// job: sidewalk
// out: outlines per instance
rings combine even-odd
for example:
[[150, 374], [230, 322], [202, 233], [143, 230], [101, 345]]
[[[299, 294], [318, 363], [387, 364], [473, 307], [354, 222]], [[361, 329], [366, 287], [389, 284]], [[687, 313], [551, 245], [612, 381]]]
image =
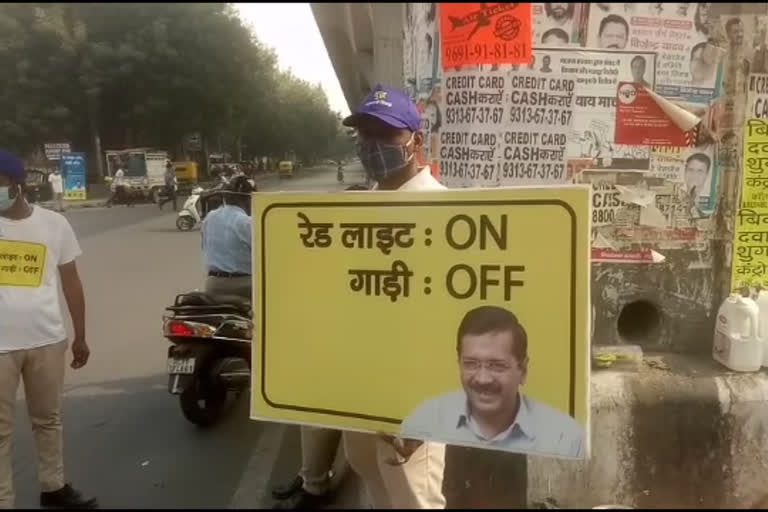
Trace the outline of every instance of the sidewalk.
[[[104, 206], [108, 198], [104, 198], [66, 201], [64, 203], [65, 210], [101, 207]], [[58, 206], [55, 201], [42, 201], [35, 204], [47, 209], [57, 210]]]

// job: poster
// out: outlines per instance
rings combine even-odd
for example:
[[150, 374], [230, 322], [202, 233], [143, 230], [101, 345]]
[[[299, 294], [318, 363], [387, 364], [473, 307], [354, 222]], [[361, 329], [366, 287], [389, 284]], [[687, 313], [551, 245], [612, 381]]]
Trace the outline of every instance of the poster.
[[[684, 207], [691, 218], [709, 217], [714, 211], [716, 204], [716, 196], [719, 173], [719, 166], [714, 145], [709, 144], [695, 147], [654, 147], [651, 156], [651, 165], [648, 176], [652, 178], [660, 178], [677, 185], [669, 195], [675, 195], [675, 199], [670, 201]], [[662, 203], [665, 209], [673, 206]], [[666, 194], [656, 194], [661, 197]]]
[[620, 193], [613, 183], [602, 181], [595, 181], [592, 186], [592, 207], [591, 214], [593, 227], [612, 225], [616, 222], [620, 210], [625, 206], [623, 202], [620, 198]]
[[649, 264], [655, 262], [653, 251], [649, 248], [644, 248], [633, 250], [620, 251], [604, 248], [597, 248], [593, 247], [591, 253], [591, 258], [593, 263], [614, 263], [637, 264]]
[[732, 271], [732, 291], [739, 292], [742, 288], [759, 286], [768, 289], [768, 204], [768, 122], [757, 119], [749, 119], [746, 123], [744, 138], [744, 151], [741, 200], [736, 218], [733, 246]]
[[[254, 194], [254, 228], [254, 303], [260, 305], [255, 312], [251, 417], [255, 419], [389, 434], [490, 449], [572, 458], [589, 457], [589, 188], [569, 186], [400, 193], [396, 192], [321, 194]], [[519, 389], [524, 397], [519, 405], [536, 417], [530, 438], [502, 437], [501, 442], [483, 441], [471, 435], [472, 426], [459, 420], [467, 398], [491, 416], [516, 406]], [[473, 379], [482, 371], [496, 382], [493, 389]], [[478, 353], [478, 344], [491, 343], [484, 355]], [[509, 419], [493, 424], [502, 433]], [[307, 261], [312, 261], [313, 272], [306, 272]], [[446, 418], [437, 411], [444, 403]], [[485, 439], [493, 439], [493, 433], [485, 430]]]
[[748, 86], [747, 112], [746, 114], [748, 118], [757, 119], [768, 119], [768, 73], [751, 73], [748, 78]]
[[534, 46], [580, 46], [579, 32], [581, 15], [584, 7], [582, 3], [532, 3], [534, 27], [534, 33], [533, 40]]
[[69, 200], [86, 200], [86, 182], [87, 170], [85, 157], [85, 153], [70, 153], [62, 155], [60, 162], [60, 170], [64, 180], [64, 199]]
[[644, 85], [628, 82], [620, 82], [617, 91], [617, 110], [615, 130], [615, 143], [634, 145], [670, 146], [689, 146], [696, 142], [696, 129], [684, 131], [656, 100], [651, 92]]
[[66, 142], [67, 143], [44, 143], [44, 149], [45, 155], [48, 160], [54, 161], [58, 161], [62, 154], [66, 154], [71, 152], [71, 148], [70, 143]]
[[442, 106], [443, 118], [440, 134], [440, 165], [443, 183], [450, 187], [485, 187], [503, 185], [559, 184], [567, 181], [566, 157], [567, 139], [574, 116], [574, 92], [576, 85], [574, 78], [563, 78], [554, 73], [545, 55], [540, 66], [531, 71], [450, 72], [445, 75]]
[[710, 3], [686, 3], [590, 3], [586, 46], [594, 48], [657, 52], [659, 57], [656, 68], [656, 92], [664, 97], [684, 99], [695, 103], [707, 103], [715, 94], [721, 53], [715, 46], [707, 43], [713, 29], [710, 17]]
[[404, 46], [404, 73], [407, 88], [415, 99], [421, 95], [430, 93], [439, 80], [438, 62], [439, 44], [437, 29], [437, 3], [406, 3], [406, 24]]
[[440, 34], [443, 69], [455, 68], [468, 65], [491, 64], [526, 64], [530, 62], [532, 46], [532, 12], [530, 3], [440, 3]]
[[588, 51], [581, 49], [559, 48], [555, 49], [535, 48], [534, 53], [535, 61], [541, 68], [546, 61], [556, 77], [571, 79], [576, 82], [573, 121], [567, 143], [567, 156], [571, 159], [592, 158], [591, 169], [648, 170], [650, 147], [644, 146], [615, 144], [616, 95], [619, 82], [627, 81], [645, 82], [652, 88], [655, 81], [654, 71], [656, 63], [655, 54], [646, 52]]

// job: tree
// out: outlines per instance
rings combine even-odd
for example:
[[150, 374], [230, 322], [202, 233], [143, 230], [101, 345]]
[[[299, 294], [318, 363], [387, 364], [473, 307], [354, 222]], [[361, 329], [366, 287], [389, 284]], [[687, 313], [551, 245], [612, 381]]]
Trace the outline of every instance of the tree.
[[201, 132], [205, 141], [220, 143], [224, 150], [242, 159], [246, 145], [252, 155], [280, 156], [293, 151], [307, 161], [328, 153], [336, 137], [337, 123], [322, 90], [278, 69], [275, 52], [260, 43], [226, 3], [96, 4], [56, 3], [48, 4], [0, 4], [0, 65], [4, 71], [0, 84], [0, 140], [11, 149], [26, 154], [53, 140], [71, 140], [75, 147], [89, 148], [95, 162], [101, 159], [100, 143], [106, 148], [145, 146], [173, 149], [187, 133]]

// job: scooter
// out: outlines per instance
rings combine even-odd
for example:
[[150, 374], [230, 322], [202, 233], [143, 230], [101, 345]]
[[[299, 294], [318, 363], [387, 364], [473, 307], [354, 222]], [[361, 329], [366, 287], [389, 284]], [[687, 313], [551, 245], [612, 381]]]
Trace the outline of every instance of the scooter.
[[201, 187], [195, 187], [192, 190], [190, 195], [177, 215], [176, 226], [180, 231], [190, 231], [196, 225], [202, 221], [199, 208], [200, 200], [203, 190]]
[[176, 296], [173, 306], [167, 307], [163, 320], [163, 334], [173, 344], [168, 350], [169, 393], [179, 396], [182, 413], [187, 420], [201, 427], [210, 427], [223, 417], [230, 395], [238, 396], [250, 387], [251, 367], [252, 310], [250, 302], [238, 296], [213, 296], [197, 291]]

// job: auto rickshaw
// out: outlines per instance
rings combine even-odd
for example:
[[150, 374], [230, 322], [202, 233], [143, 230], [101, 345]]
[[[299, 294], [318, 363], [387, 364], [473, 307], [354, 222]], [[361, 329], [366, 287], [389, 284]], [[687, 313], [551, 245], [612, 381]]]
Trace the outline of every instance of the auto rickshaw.
[[192, 161], [183, 161], [179, 162], [173, 162], [173, 166], [174, 172], [180, 185], [183, 184], [196, 184], [199, 178], [197, 162]]
[[278, 174], [280, 179], [287, 178], [292, 178], [294, 171], [294, 163], [291, 161], [285, 160], [287, 161], [281, 161], [278, 166]]

